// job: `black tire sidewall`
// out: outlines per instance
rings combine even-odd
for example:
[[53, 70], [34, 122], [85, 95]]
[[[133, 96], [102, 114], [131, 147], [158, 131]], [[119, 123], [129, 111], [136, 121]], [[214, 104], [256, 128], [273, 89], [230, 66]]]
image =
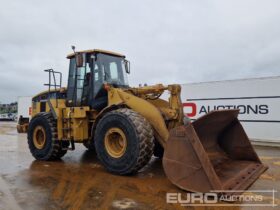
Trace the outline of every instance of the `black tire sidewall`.
[[[29, 125], [28, 132], [28, 140], [29, 148], [32, 154], [35, 158], [39, 160], [43, 160], [48, 159], [48, 157], [52, 149], [52, 132], [51, 127], [48, 121], [43, 115], [39, 115], [39, 116], [33, 118], [30, 123]], [[46, 142], [43, 148], [41, 149], [36, 148], [33, 141], [33, 133], [35, 129], [38, 126], [42, 126], [45, 130], [46, 138]]]
[[155, 143], [153, 154], [154, 152], [154, 156], [158, 158], [162, 158], [164, 153], [164, 149], [163, 148], [157, 140], [155, 140], [154, 145]]
[[[129, 173], [129, 170], [134, 167], [137, 163], [137, 159], [140, 151], [139, 146], [139, 141], [136, 128], [134, 126], [133, 122], [126, 116], [120, 113], [110, 113], [104, 116], [100, 121], [97, 126], [95, 134], [95, 144], [96, 152], [100, 160], [110, 172], [120, 174], [125, 174]], [[105, 148], [105, 135], [108, 130], [113, 127], [116, 127], [122, 130], [126, 137], [127, 141], [127, 145], [126, 150], [123, 156], [119, 158], [114, 158], [110, 156], [107, 152]]]

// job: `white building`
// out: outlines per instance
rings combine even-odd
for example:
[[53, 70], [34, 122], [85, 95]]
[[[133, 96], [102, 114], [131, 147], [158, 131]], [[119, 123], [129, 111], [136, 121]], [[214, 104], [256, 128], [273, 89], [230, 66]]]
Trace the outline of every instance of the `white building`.
[[212, 110], [223, 109], [240, 109], [239, 118], [249, 137], [255, 144], [276, 145], [280, 146], [280, 76], [276, 77], [272, 77], [248, 79], [197, 83], [186, 84], [182, 85], [182, 99], [184, 107], [184, 112], [192, 119], [196, 119]]

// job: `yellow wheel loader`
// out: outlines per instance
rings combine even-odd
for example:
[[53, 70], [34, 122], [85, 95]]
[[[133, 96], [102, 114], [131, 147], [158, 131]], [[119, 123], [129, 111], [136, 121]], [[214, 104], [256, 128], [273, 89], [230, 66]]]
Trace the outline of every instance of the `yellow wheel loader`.
[[[74, 53], [67, 56], [70, 61], [68, 83], [67, 88], [61, 88], [61, 73], [50, 69], [46, 70], [49, 74], [48, 90], [37, 95], [32, 98], [32, 118], [28, 126], [28, 142], [31, 154], [38, 160], [53, 160], [61, 158], [69, 150], [75, 150], [75, 143], [82, 143], [89, 149], [95, 150], [100, 161], [107, 170], [115, 174], [124, 175], [136, 173], [148, 163], [153, 154], [162, 158], [164, 171], [172, 183], [182, 189], [197, 192], [208, 192], [212, 190], [224, 191], [233, 190], [245, 190], [268, 168], [261, 163], [238, 119], [238, 110], [214, 111], [192, 122], [187, 119], [183, 112], [180, 94], [181, 89], [180, 85], [156, 85], [133, 88], [128, 85], [127, 75], [130, 71], [130, 64], [124, 55], [104, 50], [89, 50], [76, 52], [73, 46]], [[159, 98], [165, 91], [169, 91], [169, 100]]]

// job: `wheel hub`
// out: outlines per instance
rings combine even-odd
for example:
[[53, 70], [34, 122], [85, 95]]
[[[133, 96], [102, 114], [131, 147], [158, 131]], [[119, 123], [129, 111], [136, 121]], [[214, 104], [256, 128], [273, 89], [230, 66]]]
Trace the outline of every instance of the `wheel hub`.
[[115, 128], [111, 128], [106, 132], [105, 137], [105, 147], [107, 152], [111, 157], [115, 158], [119, 158], [123, 156], [126, 150], [127, 144], [127, 140], [125, 135], [123, 131], [119, 128], [113, 127]]
[[46, 142], [46, 134], [45, 130], [42, 126], [38, 126], [34, 129], [33, 136], [33, 141], [34, 145], [37, 149], [41, 149], [45, 146]]

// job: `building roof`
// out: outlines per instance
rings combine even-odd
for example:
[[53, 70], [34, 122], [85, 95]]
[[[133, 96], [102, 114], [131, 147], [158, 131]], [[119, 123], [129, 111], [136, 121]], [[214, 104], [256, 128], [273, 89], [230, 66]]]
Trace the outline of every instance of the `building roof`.
[[[124, 57], [126, 56], [115, 52], [105, 50], [97, 49], [88, 49], [90, 50], [77, 51], [77, 53], [102, 53], [111, 55], [115, 56]], [[74, 55], [76, 54], [72, 53], [68, 55], [67, 54], [67, 58], [71, 58], [75, 56]]]

